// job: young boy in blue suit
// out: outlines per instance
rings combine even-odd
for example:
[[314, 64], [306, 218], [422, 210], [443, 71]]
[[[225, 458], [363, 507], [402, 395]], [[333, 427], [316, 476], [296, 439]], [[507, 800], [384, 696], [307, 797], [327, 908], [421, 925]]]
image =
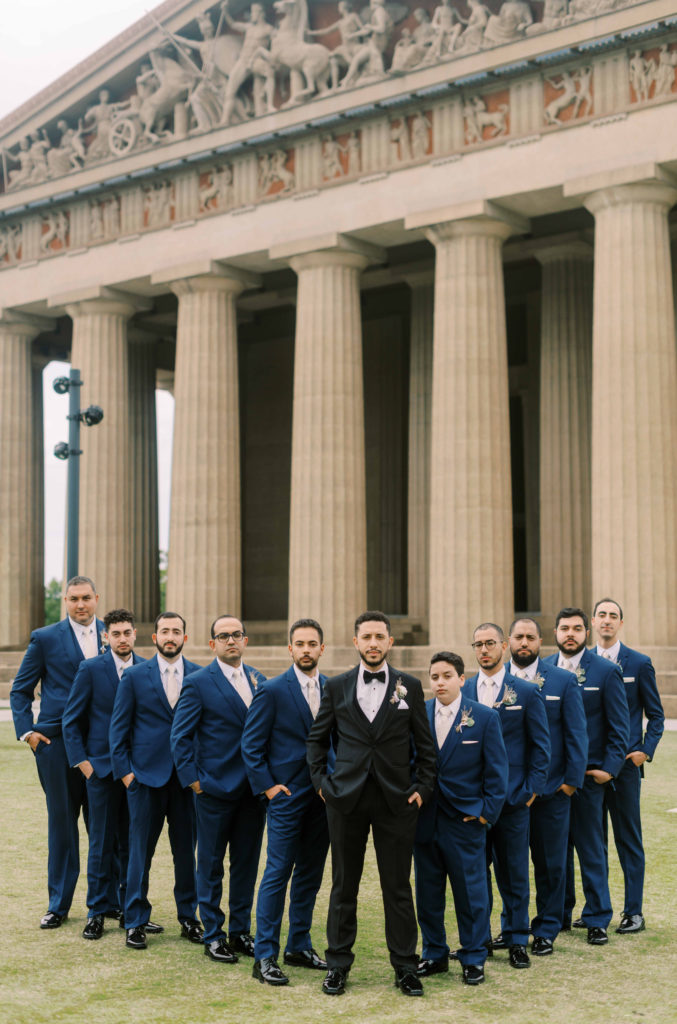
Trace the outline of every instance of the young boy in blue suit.
[[437, 754], [437, 780], [432, 800], [420, 813], [414, 851], [417, 912], [423, 943], [418, 973], [424, 976], [447, 972], [449, 952], [444, 925], [446, 881], [448, 877], [452, 889], [461, 945], [458, 954], [465, 984], [476, 985], [484, 982], [484, 963], [487, 956], [486, 938], [490, 933], [490, 912], [486, 868], [486, 833], [499, 817], [508, 789], [508, 761], [498, 714], [494, 710], [463, 696], [464, 664], [461, 656], [444, 650], [432, 656], [430, 678], [434, 697], [425, 704]]

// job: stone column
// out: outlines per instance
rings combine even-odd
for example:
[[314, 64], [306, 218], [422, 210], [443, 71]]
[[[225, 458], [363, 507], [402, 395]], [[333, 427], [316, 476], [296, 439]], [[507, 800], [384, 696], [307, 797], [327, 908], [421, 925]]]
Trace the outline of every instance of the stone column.
[[168, 557], [167, 607], [185, 616], [190, 645], [206, 646], [211, 622], [221, 613], [241, 614], [240, 430], [236, 300], [243, 288], [256, 286], [259, 279], [233, 268], [206, 261], [203, 265], [166, 270], [152, 278], [154, 283], [168, 282], [179, 299], [175, 372], [175, 407], [169, 552]]
[[677, 199], [677, 185], [656, 167], [648, 181], [646, 166], [612, 176], [595, 176], [569, 185], [567, 192], [585, 195], [584, 204], [595, 216], [592, 426], [592, 599], [609, 595], [622, 604], [632, 646], [677, 645], [677, 539], [675, 528], [677, 509], [677, 362], [668, 223], [668, 212]]
[[508, 370], [503, 277], [501, 251], [504, 240], [515, 231], [527, 231], [527, 223], [489, 203], [481, 202], [414, 215], [405, 221], [405, 227], [422, 227], [436, 249], [433, 360], [431, 457], [430, 598], [430, 644], [455, 647], [469, 644], [474, 626], [487, 619], [508, 626], [514, 601]]
[[411, 310], [409, 396], [408, 508], [408, 614], [411, 619], [427, 625], [429, 592], [430, 485], [430, 461], [434, 292], [432, 271], [410, 276], [406, 279], [412, 291]]
[[82, 293], [50, 299], [50, 306], [63, 306], [73, 322], [71, 365], [80, 370], [82, 382], [80, 405], [84, 411], [91, 403], [103, 407], [104, 420], [92, 428], [83, 425], [81, 433], [78, 572], [94, 579], [100, 598], [99, 613], [118, 607], [130, 607], [132, 602], [131, 574], [130, 431], [130, 413], [128, 375], [127, 320], [143, 305], [135, 297], [112, 289], [96, 288]]
[[3, 610], [0, 620], [0, 648], [25, 646], [34, 625], [36, 556], [34, 544], [35, 538], [36, 503], [35, 455], [36, 435], [33, 408], [34, 389], [31, 342], [50, 322], [4, 310], [0, 322], [0, 465], [2, 469], [0, 488], [0, 606]]
[[131, 542], [132, 608], [139, 623], [153, 621], [160, 609], [159, 577], [158, 506], [158, 475], [155, 383], [155, 338], [136, 330], [129, 339], [130, 447], [132, 527]]
[[43, 370], [47, 362], [46, 357], [34, 358], [32, 364], [32, 407], [33, 429], [33, 472], [34, 484], [33, 500], [32, 581], [31, 628], [38, 628], [44, 624], [45, 587], [44, 542], [45, 513], [44, 504], [44, 433], [43, 410]]
[[293, 409], [289, 592], [289, 620], [310, 616], [321, 622], [328, 642], [335, 646], [351, 643], [354, 619], [366, 606], [366, 518], [363, 379], [359, 276], [368, 263], [382, 258], [381, 251], [338, 234], [271, 251], [271, 258], [287, 258], [298, 276]]
[[592, 249], [584, 240], [565, 240], [560, 244], [554, 240], [533, 253], [542, 265], [540, 400], [540, 520], [541, 610], [547, 629], [560, 607], [568, 605], [589, 609], [591, 600], [590, 478], [591, 439], [592, 339]]

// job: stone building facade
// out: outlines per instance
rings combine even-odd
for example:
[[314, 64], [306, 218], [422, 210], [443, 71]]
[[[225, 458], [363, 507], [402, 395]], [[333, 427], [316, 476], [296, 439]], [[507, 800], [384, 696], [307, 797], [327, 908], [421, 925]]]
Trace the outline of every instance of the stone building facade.
[[347, 644], [354, 614], [367, 605], [384, 607], [433, 644], [465, 646], [473, 625], [486, 618], [507, 624], [516, 609], [536, 612], [547, 625], [558, 607], [610, 593], [624, 605], [629, 640], [646, 647], [677, 647], [677, 362], [670, 212], [677, 200], [677, 23], [673, 0], [469, 0], [390, 4], [279, 0], [272, 5], [169, 0], [0, 123], [2, 190], [0, 194], [0, 648], [22, 645], [41, 614], [43, 516], [40, 370], [57, 355], [81, 369], [84, 401], [103, 405], [106, 419], [88, 438], [81, 465], [80, 566], [97, 579], [104, 607], [129, 604], [146, 621], [158, 610], [155, 384], [172, 387], [176, 403], [167, 602], [185, 612], [193, 637], [205, 638], [212, 615], [226, 608], [261, 623], [312, 615], [323, 623], [331, 644]]

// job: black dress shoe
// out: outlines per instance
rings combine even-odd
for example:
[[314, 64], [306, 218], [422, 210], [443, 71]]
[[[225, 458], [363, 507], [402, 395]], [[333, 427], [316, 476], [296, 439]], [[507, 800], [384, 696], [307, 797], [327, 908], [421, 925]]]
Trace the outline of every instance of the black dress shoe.
[[[125, 929], [124, 915], [122, 911], [109, 911], [104, 914], [105, 917], [117, 920], [120, 929]], [[164, 926], [148, 921], [144, 926], [146, 934], [160, 934], [164, 932]]]
[[403, 995], [414, 997], [418, 997], [423, 995], [423, 985], [415, 969], [403, 968], [395, 968], [395, 985], [399, 988]]
[[228, 943], [231, 949], [237, 953], [254, 958], [254, 939], [251, 934], [247, 933], [235, 934], [237, 933], [229, 933], [228, 939]]
[[160, 934], [164, 932], [164, 926], [148, 921], [144, 927], [147, 934]]
[[510, 948], [510, 944], [504, 937], [502, 932], [497, 935], [495, 939], [491, 939], [490, 946], [493, 950], [505, 950]]
[[645, 921], [643, 915], [639, 914], [631, 915], [623, 914], [619, 926], [614, 930], [619, 934], [630, 934], [639, 932], [645, 930]]
[[312, 947], [311, 948], [299, 951], [288, 951], [284, 953], [283, 959], [285, 964], [288, 965], [320, 970], [327, 970], [327, 965], [326, 961], [322, 959]]
[[91, 940], [97, 940], [101, 938], [104, 930], [104, 916], [101, 914], [97, 914], [88, 919], [82, 933], [83, 938]]
[[[449, 952], [449, 960], [460, 961], [459, 953], [462, 951], [458, 949]], [[487, 958], [491, 958], [495, 955], [491, 945], [485, 947], [486, 949]]]
[[195, 944], [203, 944], [203, 930], [199, 924], [193, 920], [187, 919], [180, 922], [181, 926], [180, 936]]
[[418, 964], [416, 973], [420, 977], [429, 976], [448, 972], [449, 968], [448, 964], [449, 956], [438, 959], [421, 959]]
[[572, 922], [572, 927], [576, 929], [585, 929], [587, 926], [581, 917]]
[[147, 947], [144, 926], [135, 928], [127, 929], [126, 936], [126, 946], [135, 949], [146, 949]]
[[344, 993], [348, 971], [344, 968], [339, 967], [329, 968], [322, 984], [322, 991], [328, 995], [339, 995]]
[[509, 948], [509, 961], [511, 966], [518, 969], [530, 967], [530, 959], [525, 945], [517, 944], [512, 944]]
[[470, 965], [463, 965], [463, 981], [465, 984], [474, 986], [485, 982], [485, 977], [483, 966], [470, 964]]
[[545, 956], [553, 954], [553, 941], [547, 938], [540, 936], [534, 936], [532, 944], [532, 954], [536, 956]]
[[40, 929], [54, 929], [59, 928], [66, 919], [67, 915], [49, 911], [42, 917], [40, 924]]
[[239, 959], [236, 954], [232, 952], [224, 936], [221, 936], [216, 939], [206, 944], [204, 950], [206, 956], [215, 961], [220, 963], [233, 964], [237, 963]]
[[289, 979], [286, 974], [282, 971], [274, 957], [267, 957], [260, 960], [255, 960], [252, 971], [252, 976], [261, 982], [274, 986], [283, 986], [289, 984]]
[[588, 928], [587, 942], [592, 945], [603, 945], [608, 943], [608, 936], [606, 928], [596, 927]]

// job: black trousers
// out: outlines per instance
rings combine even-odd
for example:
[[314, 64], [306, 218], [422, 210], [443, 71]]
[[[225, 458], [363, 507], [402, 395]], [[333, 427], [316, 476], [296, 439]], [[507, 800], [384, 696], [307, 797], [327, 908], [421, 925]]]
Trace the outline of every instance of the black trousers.
[[413, 848], [418, 812], [416, 804], [405, 804], [404, 809], [396, 814], [390, 810], [376, 781], [370, 775], [355, 807], [347, 814], [327, 804], [327, 814], [332, 856], [332, 884], [327, 923], [327, 942], [326, 959], [329, 967], [351, 968], [354, 958], [352, 949], [357, 933], [357, 900], [368, 836], [372, 828], [385, 915], [385, 933], [392, 966], [414, 970], [417, 962], [416, 949], [418, 933], [410, 880]]

